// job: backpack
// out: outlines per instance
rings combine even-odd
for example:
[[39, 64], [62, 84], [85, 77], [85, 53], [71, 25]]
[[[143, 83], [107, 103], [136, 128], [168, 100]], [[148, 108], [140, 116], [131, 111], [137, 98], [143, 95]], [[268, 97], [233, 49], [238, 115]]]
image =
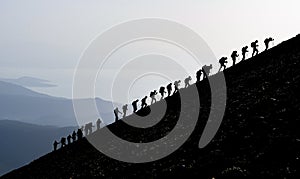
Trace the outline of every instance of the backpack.
[[154, 92], [150, 92], [150, 97], [154, 96]]
[[222, 57], [219, 61], [220, 64], [223, 64], [224, 63], [224, 59]]
[[163, 92], [165, 88], [163, 87], [161, 87], [159, 91], [162, 92]]
[[254, 42], [252, 42], [251, 45], [251, 47], [256, 47], [256, 43]]

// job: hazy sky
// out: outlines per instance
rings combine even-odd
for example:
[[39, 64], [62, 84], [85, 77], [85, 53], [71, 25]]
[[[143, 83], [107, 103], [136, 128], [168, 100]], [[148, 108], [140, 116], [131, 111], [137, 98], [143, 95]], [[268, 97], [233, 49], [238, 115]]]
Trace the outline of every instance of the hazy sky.
[[[168, 19], [184, 24], [199, 34], [208, 44], [218, 58], [224, 55], [229, 56], [233, 49], [239, 50], [245, 45], [256, 39], [263, 40], [267, 35], [275, 38], [275, 44], [292, 37], [300, 32], [299, 14], [300, 0], [253, 0], [249, 1], [241, 0], [163, 0], [117, 0], [113, 1], [87, 0], [25, 0], [0, 0], [0, 7], [0, 78], [14, 78], [22, 76], [31, 76], [50, 80], [58, 87], [34, 89], [46, 93], [57, 96], [72, 97], [72, 79], [74, 70], [82, 52], [95, 37], [108, 28], [125, 21], [147, 17], [152, 17]], [[109, 100], [109, 94], [106, 90], [100, 91], [99, 96]], [[143, 87], [147, 89], [148, 85]]]

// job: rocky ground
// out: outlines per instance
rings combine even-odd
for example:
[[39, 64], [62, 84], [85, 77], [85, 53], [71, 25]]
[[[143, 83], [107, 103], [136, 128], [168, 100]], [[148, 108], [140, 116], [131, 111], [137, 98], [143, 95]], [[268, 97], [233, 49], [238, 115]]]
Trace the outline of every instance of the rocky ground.
[[[157, 161], [141, 164], [135, 164], [122, 162], [109, 158], [97, 150], [84, 139], [55, 152], [50, 153], [34, 161], [28, 165], [9, 173], [1, 178], [71, 178], [94, 177], [127, 178], [183, 177], [198, 178], [217, 178], [229, 176], [243, 176], [253, 178], [296, 178], [300, 176], [299, 168], [300, 164], [300, 94], [300, 35], [269, 50], [226, 70], [225, 75], [227, 86], [227, 105], [223, 121], [217, 134], [209, 145], [202, 149], [198, 149], [198, 143], [207, 120], [211, 106], [210, 88], [207, 80], [196, 84], [199, 91], [201, 102], [198, 122], [193, 132], [187, 141], [174, 153]], [[176, 124], [181, 110], [185, 111], [193, 108], [193, 101], [181, 105], [179, 95], [175, 95], [167, 99], [167, 111], [163, 118], [155, 125], [146, 129], [132, 128], [122, 121], [113, 124], [107, 127], [117, 135], [129, 141], [138, 142], [149, 142], [160, 138], [169, 133]], [[189, 89], [183, 89], [180, 93], [189, 94]], [[138, 113], [141, 115], [147, 115], [147, 109]], [[190, 120], [189, 113], [184, 113], [186, 120]], [[101, 135], [101, 130], [94, 133], [94, 136]], [[132, 115], [125, 119], [130, 121]], [[210, 79], [217, 78], [217, 74]]]

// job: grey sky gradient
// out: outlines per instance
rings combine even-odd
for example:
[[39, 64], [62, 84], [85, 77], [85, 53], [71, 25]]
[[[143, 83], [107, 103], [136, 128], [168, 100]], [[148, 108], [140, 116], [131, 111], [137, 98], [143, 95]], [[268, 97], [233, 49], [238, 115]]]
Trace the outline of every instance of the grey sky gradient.
[[[103, 1], [89, 0], [85, 1], [73, 0], [50, 0], [46, 1], [34, 0], [0, 0], [0, 7], [0, 78], [17, 78], [23, 76], [31, 76], [49, 80], [59, 86], [51, 88], [33, 88], [38, 91], [56, 96], [72, 97], [72, 77], [77, 63], [82, 52], [93, 39], [102, 32], [116, 24], [133, 19], [152, 17], [168, 19], [184, 24], [198, 33], [208, 44], [218, 58], [224, 55], [229, 56], [232, 50], [240, 50], [243, 45], [249, 45], [251, 41], [258, 39], [261, 43], [265, 37], [271, 36], [275, 38], [275, 44], [292, 37], [300, 32], [299, 14], [300, 0], [228, 0], [224, 1], [218, 0], [153, 0], [149, 1], [143, 0], [131, 0]], [[105, 99], [109, 99], [108, 95], [100, 92], [99, 96]]]

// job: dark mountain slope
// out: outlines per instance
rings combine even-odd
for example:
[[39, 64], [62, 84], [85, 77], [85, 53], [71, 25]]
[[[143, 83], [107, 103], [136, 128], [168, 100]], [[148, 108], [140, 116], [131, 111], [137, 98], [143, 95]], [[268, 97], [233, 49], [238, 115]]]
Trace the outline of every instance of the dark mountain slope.
[[[2, 178], [68, 178], [97, 177], [130, 178], [179, 177], [206, 178], [232, 176], [246, 176], [253, 178], [287, 177], [292, 178], [299, 176], [300, 156], [300, 134], [299, 130], [300, 122], [300, 100], [299, 96], [300, 80], [300, 35], [275, 47], [233, 67], [224, 71], [227, 84], [227, 105], [224, 118], [218, 133], [210, 144], [203, 149], [198, 148], [199, 140], [208, 117], [211, 105], [210, 88], [207, 81], [203, 81], [197, 84], [201, 101], [200, 112], [197, 126], [185, 144], [172, 154], [160, 160], [142, 164], [133, 164], [121, 162], [110, 158], [99, 152], [85, 140], [74, 143], [61, 150], [46, 155], [26, 166], [7, 174]], [[130, 141], [141, 141], [148, 142], [159, 138], [170, 132], [177, 121], [180, 107], [189, 110], [193, 105], [193, 100], [184, 104], [180, 106], [180, 97], [176, 95], [166, 99], [168, 105], [166, 113], [160, 122], [148, 129], [131, 128], [121, 121], [108, 126], [115, 134]], [[193, 96], [189, 96], [191, 88], [180, 90], [192, 100]], [[102, 130], [93, 134], [90, 138], [101, 136]], [[191, 120], [189, 114], [184, 114], [187, 121]], [[213, 80], [218, 77], [218, 73], [209, 79]], [[138, 112], [145, 115], [147, 110]], [[157, 103], [153, 107], [161, 105], [161, 103]], [[134, 116], [130, 116], [125, 120], [129, 120]]]

